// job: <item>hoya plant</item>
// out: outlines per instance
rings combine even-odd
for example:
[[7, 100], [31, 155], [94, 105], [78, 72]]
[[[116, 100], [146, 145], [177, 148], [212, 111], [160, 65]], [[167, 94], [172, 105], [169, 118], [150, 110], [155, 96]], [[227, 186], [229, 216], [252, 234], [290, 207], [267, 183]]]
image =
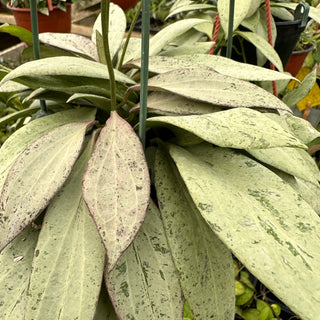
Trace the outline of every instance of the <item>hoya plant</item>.
[[[148, 116], [146, 122], [146, 137], [143, 145], [136, 132], [144, 125], [138, 118], [141, 67], [139, 39], [123, 42], [126, 23], [122, 9], [103, 0], [102, 13], [95, 24], [92, 41], [72, 35], [42, 35], [43, 53], [63, 51], [65, 55], [28, 62], [6, 73], [1, 82], [1, 92], [19, 91], [25, 101], [40, 99], [46, 102], [45, 107], [24, 110], [25, 124], [7, 139], [0, 150], [0, 285], [0, 319], [95, 319], [189, 319], [234, 319], [236, 307], [233, 256], [280, 299], [304, 320], [315, 320], [320, 312], [319, 243], [320, 220], [319, 185], [320, 173], [307, 149], [319, 140], [319, 133], [305, 121], [294, 116], [285, 103], [249, 81], [267, 81], [288, 79], [289, 75], [204, 54], [186, 54], [193, 47], [190, 43], [177, 46], [182, 54], [171, 57], [173, 42], [179, 43], [185, 33], [208, 22], [200, 19], [177, 21], [150, 39]], [[257, 312], [260, 319], [280, 319], [278, 310], [268, 308], [262, 299]]]

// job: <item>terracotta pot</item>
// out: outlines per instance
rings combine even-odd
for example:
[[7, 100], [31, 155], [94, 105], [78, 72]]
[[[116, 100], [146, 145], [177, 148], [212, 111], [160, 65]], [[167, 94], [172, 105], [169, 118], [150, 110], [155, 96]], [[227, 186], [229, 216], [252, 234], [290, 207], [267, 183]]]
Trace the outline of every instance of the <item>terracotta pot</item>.
[[[52, 11], [49, 11], [49, 15], [45, 15], [39, 12], [38, 13], [38, 21], [39, 33], [46, 32], [69, 33], [71, 30], [71, 5], [66, 5], [66, 12], [62, 10], [55, 6], [54, 6]], [[7, 6], [12, 12], [15, 19], [17, 25], [31, 31], [31, 25], [30, 8], [22, 8], [10, 7], [9, 4]]]
[[112, 0], [110, 1], [118, 5], [125, 11], [126, 11], [131, 8], [132, 8], [137, 4], [138, 0]]
[[297, 74], [303, 65], [304, 62], [309, 52], [313, 50], [315, 46], [311, 46], [311, 47], [305, 50], [299, 51], [293, 51], [285, 68], [285, 71], [289, 72], [294, 76]]

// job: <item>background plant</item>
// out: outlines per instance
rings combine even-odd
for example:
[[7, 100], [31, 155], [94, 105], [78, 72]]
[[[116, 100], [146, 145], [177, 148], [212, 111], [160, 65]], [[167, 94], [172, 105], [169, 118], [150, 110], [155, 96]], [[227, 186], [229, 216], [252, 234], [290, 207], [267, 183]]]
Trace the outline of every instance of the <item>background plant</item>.
[[[67, 102], [66, 110], [36, 119], [15, 132], [0, 149], [0, 182], [2, 186], [0, 201], [1, 284], [0, 311], [2, 318], [49, 319], [63, 318], [96, 319], [182, 319], [186, 299], [195, 319], [234, 319], [235, 309], [233, 253], [247, 269], [304, 319], [315, 319], [319, 313], [319, 203], [319, 170], [306, 151], [320, 135], [306, 122], [293, 116], [287, 105], [259, 87], [245, 80], [262, 81], [289, 79], [288, 75], [253, 66], [246, 66], [220, 57], [203, 54], [182, 55], [196, 45], [181, 41], [184, 35], [188, 40], [190, 30], [205, 33], [210, 24], [206, 19], [189, 19], [173, 23], [150, 40], [150, 66], [147, 145], [145, 153], [134, 130], [137, 126], [140, 58], [140, 40], [130, 41], [124, 60], [125, 64], [120, 64], [126, 23], [123, 12], [116, 6], [111, 6], [109, 32], [110, 55], [114, 66], [116, 108], [112, 110], [109, 73], [103, 48], [106, 39], [98, 21], [94, 28], [93, 42], [73, 35], [46, 35], [41, 39], [43, 43], [68, 51], [71, 56], [53, 57], [25, 63], [7, 74], [1, 82], [1, 91], [6, 93], [12, 82], [25, 86], [19, 90], [28, 92], [26, 100], [43, 99]], [[173, 48], [172, 43], [184, 43]]]

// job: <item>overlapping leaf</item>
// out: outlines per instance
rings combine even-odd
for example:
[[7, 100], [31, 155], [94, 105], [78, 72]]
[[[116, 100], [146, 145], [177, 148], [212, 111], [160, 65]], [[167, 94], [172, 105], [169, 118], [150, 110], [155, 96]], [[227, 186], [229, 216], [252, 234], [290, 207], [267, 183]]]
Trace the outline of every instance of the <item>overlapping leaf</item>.
[[135, 320], [146, 319], [151, 320], [160, 319], [175, 320], [182, 319], [183, 305], [182, 295], [177, 273], [173, 263], [160, 216], [158, 210], [154, 204], [150, 202], [145, 221], [133, 243], [131, 244], [120, 258], [116, 266], [110, 273], [106, 273], [106, 282], [109, 294], [120, 320], [130, 319]]
[[[198, 66], [191, 68], [184, 68], [160, 74], [150, 79], [148, 83], [150, 91], [162, 91], [174, 93], [191, 99], [223, 106], [232, 107], [258, 107], [270, 109], [277, 109], [291, 111], [282, 101], [263, 89], [251, 83], [234, 78], [222, 75], [205, 66]], [[132, 86], [130, 90], [140, 90], [140, 85]]]
[[92, 319], [95, 312], [101, 285], [104, 268], [105, 251], [94, 223], [82, 198], [82, 177], [93, 148], [95, 135], [93, 135], [87, 147], [75, 165], [66, 183], [50, 204], [47, 210], [37, 244], [30, 282], [28, 290], [26, 314], [25, 319], [40, 319], [55, 320], [59, 318], [64, 319]]
[[[199, 64], [204, 65], [213, 69], [221, 74], [239, 79], [251, 81], [264, 81], [289, 80], [293, 78], [290, 74], [283, 73], [258, 66], [238, 62], [228, 58], [216, 55], [200, 54], [195, 54], [191, 55], [186, 53], [186, 54], [176, 57], [158, 56], [150, 57], [149, 62], [149, 71], [156, 73], [162, 73], [182, 68], [194, 67]], [[126, 64], [129, 66], [134, 66], [141, 67], [141, 60], [135, 60]]]
[[102, 129], [93, 154], [88, 164], [88, 167], [84, 178], [83, 189], [83, 196], [94, 219], [103, 242], [107, 251], [108, 261], [108, 271], [112, 269], [124, 250], [130, 245], [138, 231], [144, 219], [149, 199], [149, 180], [148, 169], [140, 141], [130, 125], [124, 120], [114, 111], [113, 111], [104, 128]]
[[173, 116], [162, 116], [147, 119], [147, 126], [165, 126], [169, 127], [174, 126], [190, 132], [209, 142], [222, 147], [229, 147], [241, 149], [271, 148], [283, 146], [288, 146], [304, 148], [306, 147], [295, 137], [262, 113], [251, 109], [243, 108], [236, 108], [209, 114], [201, 115], [194, 115], [177, 117]]
[[155, 166], [155, 182], [160, 209], [171, 253], [179, 273], [180, 282], [186, 299], [196, 319], [217, 319], [221, 320], [234, 319], [234, 308], [235, 304], [234, 287], [234, 271], [232, 258], [230, 252], [227, 248], [206, 224], [203, 220], [189, 195], [187, 190], [175, 168], [169, 162], [168, 158], [163, 152], [157, 151]]
[[0, 318], [3, 320], [24, 320], [24, 313], [26, 301], [26, 297], [30, 274], [31, 274], [31, 267], [39, 232], [30, 226], [25, 229], [0, 255], [0, 271], [1, 269], [0, 278]]
[[60, 112], [36, 119], [21, 128], [9, 137], [1, 147], [0, 152], [0, 188], [2, 189], [4, 182], [10, 168], [19, 155], [23, 152], [23, 150], [39, 138], [55, 128], [74, 121], [90, 121], [94, 120], [96, 110], [88, 108], [80, 108]]
[[235, 254], [245, 266], [289, 307], [304, 319], [313, 320], [320, 314], [320, 281], [318, 267], [320, 263], [319, 249], [320, 218], [304, 200], [292, 188], [276, 175], [257, 162], [236, 152], [223, 148], [215, 148], [208, 144], [189, 149], [193, 154], [172, 145], [169, 150], [196, 206], [209, 225], [219, 237]]
[[64, 125], [52, 130], [35, 141], [23, 151], [13, 164], [8, 174], [1, 192], [0, 203], [0, 248], [1, 250], [21, 232], [28, 224], [32, 222], [47, 205], [66, 180], [81, 150], [84, 137], [87, 130], [94, 123], [90, 122], [75, 122]]

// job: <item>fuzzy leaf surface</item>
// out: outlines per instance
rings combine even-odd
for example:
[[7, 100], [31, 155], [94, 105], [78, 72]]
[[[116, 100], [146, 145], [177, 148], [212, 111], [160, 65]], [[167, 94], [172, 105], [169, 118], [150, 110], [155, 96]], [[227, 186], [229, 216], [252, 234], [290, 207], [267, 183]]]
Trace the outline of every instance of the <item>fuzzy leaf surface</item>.
[[283, 146], [289, 146], [305, 148], [305, 146], [295, 137], [262, 113], [251, 109], [243, 108], [236, 108], [209, 114], [184, 116], [179, 117], [173, 116], [162, 116], [147, 119], [147, 126], [175, 126], [190, 132], [209, 142], [222, 147], [229, 147], [241, 149], [271, 148]]
[[235, 298], [234, 293], [234, 270], [232, 257], [229, 250], [214, 233], [205, 222], [193, 202], [180, 176], [173, 164], [168, 161], [172, 160], [162, 152], [158, 150], [156, 155], [155, 166], [155, 184], [162, 218], [171, 253], [175, 264], [179, 273], [179, 277], [184, 295], [187, 300], [195, 319], [205, 319], [234, 320], [234, 315]]
[[[183, 96], [187, 98], [222, 106], [233, 107], [258, 107], [270, 109], [276, 109], [285, 110], [291, 112], [289, 108], [279, 99], [267, 92], [263, 89], [251, 83], [230, 77], [220, 74], [205, 66], [199, 66], [195, 68], [188, 68], [170, 71], [156, 76], [150, 79], [148, 83], [150, 91], [162, 91], [169, 92]], [[140, 85], [135, 85], [130, 90], [140, 90]]]
[[172, 145], [169, 150], [196, 206], [210, 227], [250, 271], [288, 306], [302, 318], [308, 320], [314, 320], [320, 312], [320, 279], [318, 269], [320, 262], [319, 252], [320, 248], [320, 218], [304, 200], [291, 187], [275, 174], [257, 162], [235, 151], [222, 148], [215, 148], [207, 143], [189, 149], [192, 153]]
[[77, 162], [64, 186], [50, 203], [45, 216], [35, 252], [27, 298], [26, 319], [40, 319], [55, 320], [59, 318], [64, 319], [92, 319], [94, 315], [101, 285], [104, 268], [105, 251], [96, 228], [82, 197], [82, 177], [94, 145], [94, 134], [87, 147]]
[[1, 269], [0, 278], [0, 318], [3, 320], [24, 320], [24, 313], [26, 301], [26, 295], [31, 271], [31, 267], [39, 232], [31, 227], [27, 227], [0, 255], [0, 271]]
[[124, 120], [113, 110], [105, 126], [101, 132], [84, 177], [83, 188], [83, 193], [84, 199], [96, 224], [101, 237], [107, 252], [108, 260], [108, 271], [112, 269], [123, 252], [130, 244], [136, 235], [144, 219], [149, 201], [149, 195], [150, 191], [148, 169], [140, 141], [130, 125]]
[[84, 137], [88, 126], [92, 125], [91, 121], [89, 122], [77, 122], [64, 125], [52, 130], [35, 141], [21, 153], [11, 168], [6, 179], [1, 193], [0, 202], [0, 251], [11, 241], [30, 223], [42, 212], [56, 193], [61, 187], [69, 175], [76, 160], [81, 150]]
[[106, 273], [106, 282], [110, 298], [114, 305], [116, 312], [121, 320], [128, 319], [135, 320], [146, 319], [150, 320], [161, 319], [175, 320], [182, 319], [183, 303], [182, 294], [176, 270], [172, 260], [170, 252], [158, 210], [154, 204], [150, 202], [145, 220], [136, 238], [120, 258], [116, 266], [110, 273]]

